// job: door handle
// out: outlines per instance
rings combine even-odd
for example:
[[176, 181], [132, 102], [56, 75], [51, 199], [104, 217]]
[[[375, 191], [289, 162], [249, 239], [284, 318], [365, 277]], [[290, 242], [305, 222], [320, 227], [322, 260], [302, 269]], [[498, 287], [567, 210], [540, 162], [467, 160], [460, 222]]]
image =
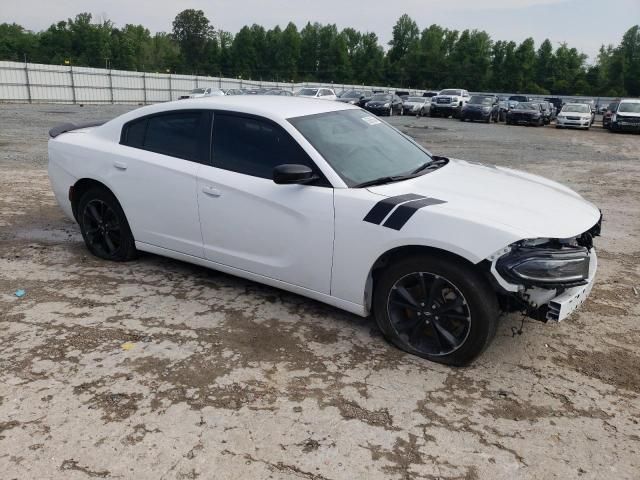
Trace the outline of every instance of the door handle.
[[221, 192], [213, 187], [205, 186], [202, 190], [205, 194], [211, 197], [217, 198], [221, 196]]
[[127, 168], [127, 164], [123, 162], [117, 161], [113, 163], [115, 167], [116, 168], [120, 170], [126, 170]]

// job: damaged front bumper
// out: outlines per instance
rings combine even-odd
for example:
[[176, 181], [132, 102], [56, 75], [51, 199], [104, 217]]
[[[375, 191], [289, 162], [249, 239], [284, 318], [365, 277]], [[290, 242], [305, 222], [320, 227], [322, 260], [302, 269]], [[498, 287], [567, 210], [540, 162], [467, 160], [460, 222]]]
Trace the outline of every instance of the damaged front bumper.
[[562, 321], [572, 314], [588, 297], [593, 287], [598, 265], [596, 250], [593, 246], [593, 237], [600, 235], [602, 216], [599, 222], [588, 231], [577, 237], [565, 240], [535, 240], [519, 242], [497, 252], [489, 258], [489, 269], [504, 311], [520, 311], [535, 319], [543, 321]]
[[574, 312], [586, 299], [589, 295], [593, 287], [597, 268], [597, 255], [593, 247], [590, 252], [589, 275], [586, 285], [570, 288], [548, 302], [545, 306], [544, 316], [546, 320], [557, 321], [562, 321]]

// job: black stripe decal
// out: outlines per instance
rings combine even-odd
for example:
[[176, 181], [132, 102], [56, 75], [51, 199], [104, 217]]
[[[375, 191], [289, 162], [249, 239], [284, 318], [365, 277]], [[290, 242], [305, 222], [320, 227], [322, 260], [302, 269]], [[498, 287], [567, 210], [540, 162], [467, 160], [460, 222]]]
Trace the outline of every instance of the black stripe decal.
[[387, 220], [383, 226], [391, 229], [400, 230], [415, 213], [417, 210], [429, 206], [447, 203], [444, 201], [432, 198], [424, 198], [418, 200], [412, 201], [399, 206]]
[[366, 222], [372, 223], [377, 225], [381, 223], [392, 210], [399, 204], [413, 200], [424, 199], [424, 196], [413, 194], [407, 194], [388, 198], [387, 198], [377, 203], [368, 213], [363, 220]]

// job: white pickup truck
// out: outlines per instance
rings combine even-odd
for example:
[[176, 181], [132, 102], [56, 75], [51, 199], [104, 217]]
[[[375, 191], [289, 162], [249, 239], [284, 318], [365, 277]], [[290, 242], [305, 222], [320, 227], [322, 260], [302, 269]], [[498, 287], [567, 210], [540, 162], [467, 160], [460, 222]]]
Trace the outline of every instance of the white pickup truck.
[[430, 116], [435, 117], [443, 116], [446, 117], [453, 116], [454, 118], [458, 118], [463, 106], [469, 101], [470, 95], [468, 91], [463, 89], [445, 89], [431, 99]]

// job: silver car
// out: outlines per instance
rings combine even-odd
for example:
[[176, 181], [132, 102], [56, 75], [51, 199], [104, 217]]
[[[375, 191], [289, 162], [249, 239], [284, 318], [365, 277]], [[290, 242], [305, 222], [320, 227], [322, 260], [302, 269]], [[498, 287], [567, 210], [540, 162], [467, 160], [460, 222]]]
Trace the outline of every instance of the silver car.
[[413, 97], [409, 96], [404, 102], [404, 110], [405, 114], [412, 114], [418, 116], [422, 116], [427, 115], [429, 111], [431, 106], [431, 98], [427, 97]]

